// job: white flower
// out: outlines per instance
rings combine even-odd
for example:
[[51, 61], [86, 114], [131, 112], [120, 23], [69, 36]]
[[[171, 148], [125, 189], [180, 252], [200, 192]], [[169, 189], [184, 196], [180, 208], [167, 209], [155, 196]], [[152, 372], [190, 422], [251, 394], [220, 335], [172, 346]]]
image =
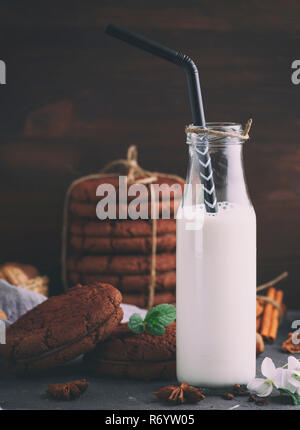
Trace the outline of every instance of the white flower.
[[300, 363], [295, 357], [291, 356], [288, 359], [288, 370], [287, 368], [288, 376], [288, 382], [291, 387], [290, 391], [294, 393], [295, 391], [299, 396], [300, 394]]
[[263, 361], [261, 367], [261, 371], [263, 375], [264, 376], [269, 379], [273, 381], [276, 376], [277, 370], [274, 364], [273, 360], [268, 357], [266, 357]]
[[273, 389], [273, 379], [276, 374], [276, 370], [275, 366], [273, 362], [270, 358], [266, 357], [263, 361], [261, 367], [261, 373], [268, 379], [259, 378], [255, 378], [247, 384], [247, 388], [251, 393], [255, 394], [260, 397], [266, 397], [270, 395]]
[[290, 356], [288, 359], [288, 368], [277, 368], [273, 378], [274, 386], [275, 384], [276, 388], [290, 391], [292, 393], [299, 391], [300, 393], [300, 382], [297, 378], [300, 374], [299, 369], [300, 371], [300, 364], [295, 357]]
[[255, 394], [260, 397], [266, 397], [270, 395], [273, 389], [273, 386], [271, 381], [267, 379], [259, 378], [255, 378], [249, 382], [246, 388], [250, 391], [248, 392]]
[[265, 397], [270, 395], [274, 386], [278, 389], [286, 390], [292, 393], [296, 393], [300, 395], [300, 362], [294, 357], [290, 356], [288, 359], [288, 364], [287, 368], [276, 368], [273, 362], [270, 358], [266, 357], [262, 362], [261, 371], [263, 375], [267, 379], [259, 378], [255, 378], [248, 383], [247, 387], [250, 392], [255, 394], [260, 397]]

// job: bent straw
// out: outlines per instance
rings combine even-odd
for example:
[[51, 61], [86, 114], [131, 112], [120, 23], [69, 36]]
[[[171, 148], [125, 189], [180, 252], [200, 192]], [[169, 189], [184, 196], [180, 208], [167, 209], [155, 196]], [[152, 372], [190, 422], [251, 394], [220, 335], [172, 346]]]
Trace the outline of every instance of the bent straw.
[[[205, 127], [206, 125], [201, 92], [198, 70], [194, 62], [190, 57], [137, 34], [117, 26], [111, 24], [106, 27], [106, 33], [127, 43], [168, 61], [181, 67], [185, 70], [188, 84], [188, 91], [192, 114], [193, 125]], [[199, 158], [200, 169], [200, 173], [203, 183], [205, 208], [208, 213], [217, 213], [217, 203], [210, 157], [207, 142], [203, 149], [197, 149], [197, 153]]]

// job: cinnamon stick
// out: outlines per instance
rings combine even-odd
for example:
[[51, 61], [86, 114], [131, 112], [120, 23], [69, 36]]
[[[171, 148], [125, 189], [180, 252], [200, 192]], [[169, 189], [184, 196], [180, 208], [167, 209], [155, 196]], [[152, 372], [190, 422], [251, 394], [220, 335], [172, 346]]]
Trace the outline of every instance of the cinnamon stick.
[[[267, 302], [265, 305], [264, 313], [262, 319], [261, 330], [260, 332], [263, 337], [268, 341], [270, 329], [272, 316], [273, 307], [272, 303]], [[268, 290], [267, 297], [270, 299], [275, 300], [275, 293], [276, 291], [274, 287], [270, 287]]]
[[[276, 338], [279, 324], [279, 311], [278, 309], [274, 307], [273, 309], [272, 316], [271, 326], [269, 334], [269, 337], [272, 343]], [[281, 290], [277, 290], [275, 296], [275, 302], [280, 306], [281, 306], [283, 297], [283, 291]]]
[[[264, 312], [262, 318], [261, 327], [260, 332], [266, 342], [272, 343], [276, 338], [278, 329], [279, 321], [279, 311], [272, 303], [266, 302]], [[267, 298], [274, 301], [280, 306], [282, 305], [283, 291], [281, 290], [276, 291], [275, 287], [270, 287], [267, 294]]]

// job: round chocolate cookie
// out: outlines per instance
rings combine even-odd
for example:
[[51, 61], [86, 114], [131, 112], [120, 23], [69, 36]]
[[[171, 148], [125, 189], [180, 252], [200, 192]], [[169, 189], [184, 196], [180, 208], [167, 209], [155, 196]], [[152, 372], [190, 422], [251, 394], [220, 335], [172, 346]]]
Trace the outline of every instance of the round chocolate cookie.
[[[143, 237], [152, 236], [152, 224], [151, 220], [111, 220], [108, 219], [104, 220], [93, 221], [83, 220], [73, 220], [70, 224], [70, 234], [78, 236], [107, 237], [111, 238], [114, 237], [122, 238]], [[158, 219], [156, 222], [157, 236], [168, 234], [176, 234], [176, 219]]]
[[[151, 255], [145, 256], [147, 255], [115, 255], [107, 256], [98, 255], [78, 256], [74, 255], [67, 258], [67, 269], [71, 272], [75, 272], [87, 274], [101, 274], [136, 275], [149, 274], [151, 269]], [[156, 272], [168, 272], [174, 270], [176, 266], [176, 253], [164, 253], [156, 255]]]
[[94, 373], [98, 375], [120, 377], [149, 380], [156, 379], [172, 379], [176, 377], [176, 324], [175, 322], [166, 328], [165, 334], [161, 336], [152, 335], [146, 332], [142, 334], [134, 334], [128, 329], [127, 324], [122, 324], [117, 328], [109, 339], [102, 343], [97, 345], [94, 351], [90, 352], [84, 356], [84, 364]]
[[[152, 249], [152, 237], [143, 237], [121, 238], [94, 237], [90, 236], [86, 236], [70, 235], [70, 243], [73, 248], [78, 251], [102, 254], [114, 254], [118, 253], [123, 254], [132, 254], [136, 253], [147, 254], [151, 253]], [[176, 246], [176, 234], [167, 234], [162, 236], [157, 236], [157, 252], [171, 252], [175, 250]]]
[[52, 297], [24, 315], [16, 322], [9, 327], [6, 334], [6, 345], [2, 345], [0, 349], [8, 368], [15, 373], [34, 373], [58, 366], [79, 356], [93, 349], [97, 343], [106, 339], [119, 324], [123, 316], [123, 312], [120, 306], [122, 299], [121, 293], [115, 288], [108, 284], [95, 283], [88, 285], [78, 285], [72, 288], [65, 294], [58, 296]]
[[[123, 293], [141, 293], [139, 294], [147, 293], [151, 279], [149, 275], [125, 275], [103, 274], [87, 274], [75, 272], [69, 272], [69, 278], [72, 284], [80, 283], [101, 282], [112, 284]], [[171, 272], [157, 273], [156, 277], [155, 292], [161, 292], [175, 290], [176, 284], [176, 271], [169, 271]]]

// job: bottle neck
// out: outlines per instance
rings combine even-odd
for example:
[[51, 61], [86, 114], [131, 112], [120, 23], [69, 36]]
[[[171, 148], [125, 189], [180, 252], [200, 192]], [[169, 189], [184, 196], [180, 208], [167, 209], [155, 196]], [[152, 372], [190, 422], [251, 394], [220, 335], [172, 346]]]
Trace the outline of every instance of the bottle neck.
[[[243, 162], [243, 144], [238, 143], [236, 144], [227, 144], [209, 145], [209, 154], [212, 167], [213, 177], [217, 200], [219, 203], [226, 202], [244, 205], [251, 205], [246, 183]], [[203, 180], [200, 174], [200, 168], [199, 157], [197, 152], [198, 144], [189, 144], [189, 164], [187, 176], [187, 184], [191, 184], [194, 186], [201, 184], [203, 185]], [[201, 196], [197, 195], [197, 204], [201, 200]], [[195, 197], [193, 200], [193, 204], [195, 204]], [[202, 143], [203, 149], [205, 147]]]

